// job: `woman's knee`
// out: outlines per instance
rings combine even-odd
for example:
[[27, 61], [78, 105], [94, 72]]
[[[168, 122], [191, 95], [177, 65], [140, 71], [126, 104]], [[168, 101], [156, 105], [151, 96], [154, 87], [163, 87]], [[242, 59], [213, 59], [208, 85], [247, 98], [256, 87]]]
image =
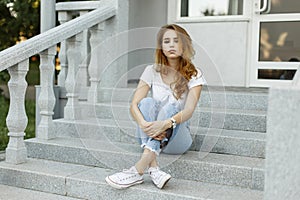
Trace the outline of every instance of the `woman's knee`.
[[149, 97], [145, 97], [147, 98], [143, 98], [138, 105], [139, 109], [143, 112], [145, 110], [149, 110], [151, 108], [155, 108], [156, 104], [156, 102], [153, 98]]
[[153, 98], [147, 97], [143, 99], [142, 99], [139, 104], [138, 106], [143, 116], [146, 121], [154, 121], [156, 119], [157, 115], [157, 105], [156, 101]]
[[178, 113], [178, 109], [176, 105], [172, 104], [167, 104], [163, 106], [158, 115], [158, 119], [160, 120], [164, 120], [173, 116], [177, 113]]
[[155, 104], [155, 100], [153, 98], [149, 97], [146, 97], [142, 99], [139, 103], [139, 107], [144, 106], [154, 105]]

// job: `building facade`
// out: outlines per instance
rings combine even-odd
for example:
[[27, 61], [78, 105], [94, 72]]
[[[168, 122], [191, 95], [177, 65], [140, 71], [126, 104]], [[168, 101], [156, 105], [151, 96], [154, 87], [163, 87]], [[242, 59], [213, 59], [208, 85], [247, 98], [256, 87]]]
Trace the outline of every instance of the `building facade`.
[[[132, 29], [146, 27], [158, 27], [167, 23], [176, 23], [186, 28], [192, 37], [196, 54], [194, 58], [194, 63], [202, 69], [209, 85], [248, 87], [268, 87], [278, 85], [292, 85], [295, 72], [299, 69], [300, 49], [300, 40], [298, 36], [300, 35], [300, 1], [290, 0], [150, 0], [130, 0], [129, 28]], [[148, 49], [129, 54], [129, 69], [142, 63], [146, 60], [153, 59], [153, 50]], [[130, 78], [138, 77], [139, 73], [127, 77]]]

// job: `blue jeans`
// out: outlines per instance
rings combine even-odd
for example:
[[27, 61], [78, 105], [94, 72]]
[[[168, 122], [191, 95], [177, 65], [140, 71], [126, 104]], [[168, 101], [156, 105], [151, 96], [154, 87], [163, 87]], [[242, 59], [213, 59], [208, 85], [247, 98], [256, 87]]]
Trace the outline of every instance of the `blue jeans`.
[[[192, 144], [192, 140], [189, 127], [189, 123], [187, 121], [177, 125], [173, 132], [173, 133], [168, 143], [169, 144], [162, 149], [161, 150], [160, 145], [161, 141], [151, 138], [145, 133], [143, 131], [138, 125], [137, 128], [137, 133], [138, 141], [142, 148], [146, 148], [154, 152], [158, 155], [161, 151], [167, 154], [182, 154], [188, 150]], [[148, 97], [143, 99], [142, 99], [138, 106], [145, 120], [149, 122], [159, 120], [165, 120], [173, 116], [179, 112], [178, 108], [173, 104], [168, 103], [162, 107], [159, 102], [154, 100], [153, 98]]]

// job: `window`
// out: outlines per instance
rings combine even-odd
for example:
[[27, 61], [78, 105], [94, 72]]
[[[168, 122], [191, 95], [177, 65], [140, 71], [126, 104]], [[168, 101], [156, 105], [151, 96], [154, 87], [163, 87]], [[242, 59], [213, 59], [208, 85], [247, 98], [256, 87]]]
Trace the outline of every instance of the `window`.
[[181, 17], [196, 17], [215, 16], [219, 16], [238, 15], [242, 15], [243, 13], [243, 0], [181, 0]]
[[269, 61], [286, 62], [290, 62], [290, 59], [294, 57], [299, 59], [300, 51], [300, 41], [299, 37], [300, 33], [300, 21], [281, 21], [279, 22], [261, 22], [260, 27], [259, 53], [259, 61]]
[[[299, 13], [300, 11], [300, 1], [298, 0], [269, 0], [269, 4], [270, 3], [268, 11], [267, 10], [266, 14], [277, 14], [294, 13]], [[261, 0], [261, 5], [263, 4], [263, 0]]]
[[293, 80], [294, 76], [296, 72], [296, 70], [283, 70], [265, 69], [259, 69], [258, 72], [258, 79], [272, 79], [289, 80]]

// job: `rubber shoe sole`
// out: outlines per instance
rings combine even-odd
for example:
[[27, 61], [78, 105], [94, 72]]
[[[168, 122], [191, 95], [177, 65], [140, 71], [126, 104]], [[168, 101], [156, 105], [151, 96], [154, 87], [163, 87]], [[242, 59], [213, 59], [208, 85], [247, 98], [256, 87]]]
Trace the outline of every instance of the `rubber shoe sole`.
[[156, 186], [161, 189], [163, 189], [168, 182], [171, 178], [171, 175], [167, 174], [163, 179], [164, 180], [160, 181], [161, 182], [157, 185]]
[[125, 189], [132, 186], [143, 183], [145, 181], [141, 180], [140, 180], [130, 184], [125, 184], [121, 185], [116, 183], [109, 179], [109, 177], [106, 177], [105, 179], [108, 184], [114, 188], [119, 189]]

